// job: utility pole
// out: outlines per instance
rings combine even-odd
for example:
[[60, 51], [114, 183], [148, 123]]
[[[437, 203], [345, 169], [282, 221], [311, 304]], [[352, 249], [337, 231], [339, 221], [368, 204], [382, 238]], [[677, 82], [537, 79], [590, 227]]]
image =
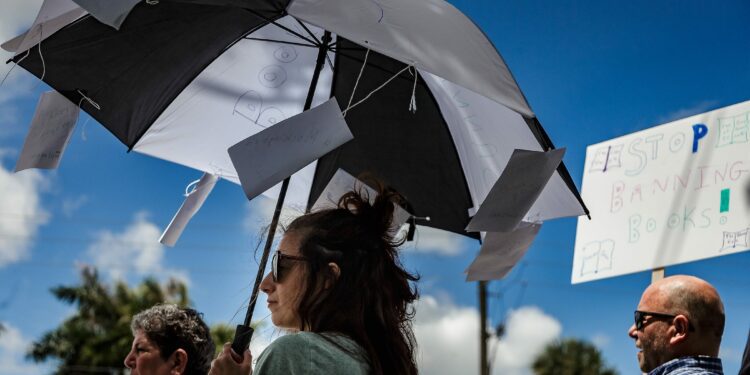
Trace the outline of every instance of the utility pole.
[[489, 375], [488, 353], [487, 344], [488, 336], [486, 324], [487, 324], [487, 281], [479, 281], [478, 284], [479, 304], [480, 312], [480, 375]]

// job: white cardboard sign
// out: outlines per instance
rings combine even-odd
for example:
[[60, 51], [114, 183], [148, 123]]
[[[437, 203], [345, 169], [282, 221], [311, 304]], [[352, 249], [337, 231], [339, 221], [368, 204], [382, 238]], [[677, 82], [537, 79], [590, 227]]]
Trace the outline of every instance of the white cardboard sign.
[[323, 104], [282, 121], [237, 143], [228, 149], [231, 160], [237, 172], [244, 191], [248, 199], [252, 199], [320, 157], [354, 138], [345, 121], [335, 98], [332, 98]]
[[572, 274], [572, 284], [647, 270], [744, 251], [750, 248], [750, 222], [748, 194], [750, 187], [750, 101], [675, 121], [587, 147], [582, 190], [582, 196], [590, 210], [591, 220], [580, 216], [578, 223]]
[[540, 195], [560, 163], [565, 152], [565, 148], [544, 152], [515, 149], [505, 168], [476, 213], [466, 227], [466, 231], [477, 232], [481, 231], [496, 232], [509, 232], [514, 230], [519, 224]]
[[522, 222], [517, 228], [510, 232], [487, 232], [484, 237], [480, 252], [471, 264], [466, 270], [467, 276], [466, 281], [484, 281], [502, 279], [509, 273], [525, 254], [541, 228], [542, 223], [534, 223]]
[[78, 114], [79, 108], [62, 95], [56, 91], [48, 91], [41, 94], [29, 131], [25, 140], [23, 148], [15, 167], [16, 172], [26, 169], [35, 168], [53, 169], [57, 168], [74, 129]]

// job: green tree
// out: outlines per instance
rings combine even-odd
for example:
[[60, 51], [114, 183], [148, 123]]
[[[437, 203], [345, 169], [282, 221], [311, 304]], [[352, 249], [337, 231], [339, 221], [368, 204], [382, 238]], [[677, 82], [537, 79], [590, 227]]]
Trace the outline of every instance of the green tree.
[[535, 360], [532, 366], [533, 370], [536, 375], [615, 375], [618, 373], [614, 369], [606, 365], [600, 352], [594, 345], [582, 340], [574, 339], [567, 339], [549, 344], [545, 349]]
[[172, 279], [164, 285], [160, 285], [155, 279], [148, 278], [135, 288], [130, 288], [125, 282], [117, 282], [111, 289], [100, 280], [95, 269], [85, 268], [82, 272], [82, 281], [80, 285], [55, 287], [51, 291], [57, 299], [77, 307], [77, 312], [64, 321], [55, 329], [44, 334], [40, 340], [34, 342], [27, 356], [37, 362], [53, 359], [59, 360], [58, 374], [80, 373], [123, 374], [123, 359], [130, 350], [132, 339], [130, 324], [133, 315], [158, 303], [166, 302], [184, 306], [189, 304], [187, 288], [184, 283]]
[[218, 354], [222, 349], [224, 343], [233, 341], [235, 331], [235, 327], [227, 324], [219, 323], [211, 326], [211, 335], [214, 342], [216, 346], [216, 354]]

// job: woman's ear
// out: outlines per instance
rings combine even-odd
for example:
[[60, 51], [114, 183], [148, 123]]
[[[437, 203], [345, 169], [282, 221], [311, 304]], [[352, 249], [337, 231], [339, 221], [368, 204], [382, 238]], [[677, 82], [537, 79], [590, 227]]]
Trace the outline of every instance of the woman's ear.
[[172, 362], [172, 367], [169, 374], [180, 374], [178, 375], [184, 374], [187, 364], [188, 360], [188, 356], [185, 350], [181, 348], [176, 349], [170, 357], [170, 359]]
[[[340, 270], [339, 265], [333, 262], [329, 262], [328, 264], [329, 270], [333, 275], [335, 280], [339, 279], [340, 274]], [[327, 289], [331, 287], [331, 281], [329, 278], [325, 283], [324, 288]]]

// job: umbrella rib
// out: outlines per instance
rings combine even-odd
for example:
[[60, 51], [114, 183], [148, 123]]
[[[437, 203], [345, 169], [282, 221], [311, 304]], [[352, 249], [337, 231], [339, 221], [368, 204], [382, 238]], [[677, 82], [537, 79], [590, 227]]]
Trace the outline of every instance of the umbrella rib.
[[308, 47], [312, 47], [316, 48], [319, 46], [312, 44], [308, 44], [297, 42], [286, 41], [271, 39], [264, 38], [248, 37], [244, 37], [244, 39], [249, 40], [264, 41], [269, 42], [273, 42], [277, 43], [294, 45]]
[[274, 20], [272, 20], [265, 16], [252, 9], [245, 8], [245, 10], [249, 12], [257, 17], [262, 19], [269, 23], [270, 23], [296, 36], [314, 45], [319, 45], [319, 44], [296, 31], [293, 30], [285, 26], [280, 24]]
[[333, 50], [346, 50], [361, 51], [365, 51], [366, 49], [367, 48], [359, 47], [332, 47]]
[[[295, 18], [295, 19], [299, 24], [310, 36], [312, 38], [319, 44], [317, 45], [321, 45], [321, 42], [314, 34], [306, 25], [305, 23], [300, 20]], [[333, 72], [333, 63], [327, 53], [325, 57], [330, 68]], [[326, 47], [326, 49], [330, 51], [331, 50], [334, 43], [329, 43]]]
[[320, 41], [312, 32], [303, 22], [298, 19], [295, 18], [295, 19], [303, 28], [310, 36], [312, 38], [319, 44], [321, 43]]

